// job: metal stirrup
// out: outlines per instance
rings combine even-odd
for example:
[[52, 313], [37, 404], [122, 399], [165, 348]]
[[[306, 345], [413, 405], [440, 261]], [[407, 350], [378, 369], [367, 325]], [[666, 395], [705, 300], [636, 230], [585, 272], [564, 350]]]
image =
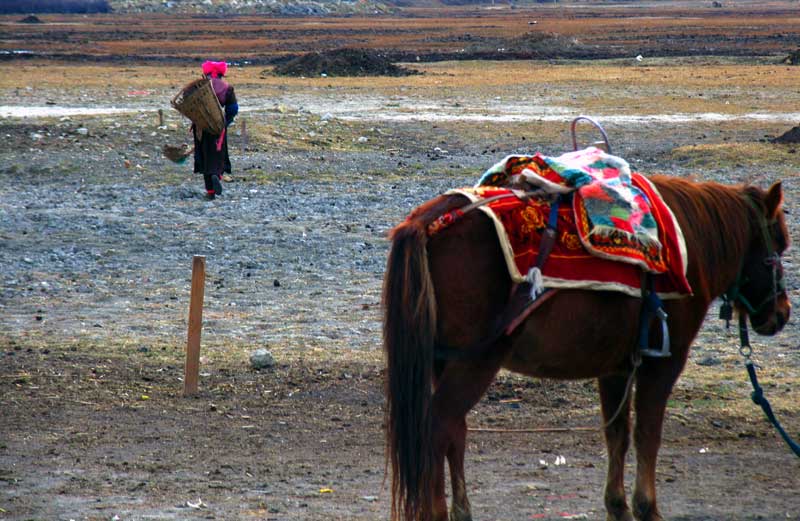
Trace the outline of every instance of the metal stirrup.
[[[667, 321], [668, 316], [663, 307], [663, 303], [656, 292], [653, 275], [648, 273], [643, 273], [641, 285], [642, 287], [642, 315], [640, 318], [640, 328], [639, 349], [642, 356], [657, 358], [666, 358], [671, 356], [669, 332]], [[661, 325], [661, 349], [656, 349], [649, 346], [650, 321], [654, 313]]]
[[661, 349], [658, 350], [651, 348], [642, 349], [641, 352], [643, 356], [662, 358], [670, 357], [670, 342], [667, 321], [667, 315], [663, 308], [660, 307], [654, 311], [661, 324], [662, 332], [662, 342]]

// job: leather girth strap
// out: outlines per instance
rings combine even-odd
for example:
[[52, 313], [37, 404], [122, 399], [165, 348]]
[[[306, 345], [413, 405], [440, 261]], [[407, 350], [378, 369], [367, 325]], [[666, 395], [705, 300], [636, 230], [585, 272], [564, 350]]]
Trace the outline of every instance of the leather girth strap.
[[484, 357], [489, 349], [505, 337], [509, 337], [520, 324], [537, 308], [555, 294], [558, 290], [550, 289], [541, 294], [535, 300], [531, 300], [531, 284], [526, 282], [519, 284], [515, 284], [512, 290], [505, 309], [498, 317], [491, 334], [483, 340], [468, 348], [457, 348], [437, 343], [434, 348], [434, 356], [436, 360], [465, 360], [478, 359]]
[[[486, 351], [498, 343], [501, 339], [509, 337], [518, 326], [537, 308], [552, 296], [557, 290], [540, 288], [541, 276], [536, 288], [528, 276], [529, 281], [513, 285], [505, 309], [498, 317], [491, 334], [481, 342], [466, 349], [459, 349], [437, 343], [434, 349], [434, 357], [438, 360], [459, 360], [480, 358], [486, 355]], [[534, 269], [540, 273], [555, 243], [559, 202], [562, 200], [560, 195], [555, 197], [552, 201], [548, 225], [541, 235], [539, 251]], [[475, 208], [476, 203], [472, 203], [464, 212]], [[516, 194], [520, 199], [524, 197]]]

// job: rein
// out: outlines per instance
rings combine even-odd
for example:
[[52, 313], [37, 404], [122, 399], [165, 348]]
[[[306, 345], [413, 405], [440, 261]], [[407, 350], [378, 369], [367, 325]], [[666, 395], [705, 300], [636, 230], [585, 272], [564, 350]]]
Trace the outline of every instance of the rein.
[[751, 358], [752, 352], [747, 324], [747, 313], [755, 314], [760, 312], [767, 304], [776, 304], [778, 293], [785, 290], [785, 283], [779, 255], [772, 247], [773, 238], [768, 225], [775, 223], [763, 217], [760, 210], [753, 201], [748, 198], [748, 202], [754, 211], [759, 221], [759, 226], [768, 254], [763, 262], [772, 268], [772, 292], [755, 306], [741, 292], [741, 287], [747, 284], [748, 280], [743, 278], [744, 260], [739, 269], [736, 280], [733, 284], [722, 296], [723, 303], [720, 309], [720, 318], [726, 321], [728, 327], [732, 316], [732, 303], [740, 303], [748, 312], [739, 312], [739, 333], [741, 346], [738, 350], [742, 356], [753, 390], [751, 397], [753, 402], [761, 407], [769, 421], [774, 427], [795, 455], [800, 457], [800, 447], [785, 431], [773, 413], [771, 406], [764, 394], [763, 389], [758, 382], [755, 365]]
[[752, 352], [752, 348], [749, 342], [749, 335], [747, 325], [747, 316], [744, 312], [739, 315], [739, 330], [741, 346], [739, 350], [744, 359], [746, 368], [753, 388], [751, 398], [753, 402], [761, 407], [769, 421], [775, 428], [786, 443], [796, 456], [800, 457], [800, 446], [788, 435], [775, 416], [773, 412], [770, 404], [764, 395], [763, 390], [758, 381], [755, 366], [751, 358]]

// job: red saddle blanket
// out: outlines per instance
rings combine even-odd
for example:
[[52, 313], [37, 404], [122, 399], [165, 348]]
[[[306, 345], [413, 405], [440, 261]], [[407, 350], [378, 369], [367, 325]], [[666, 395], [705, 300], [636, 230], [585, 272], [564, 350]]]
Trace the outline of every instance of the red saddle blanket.
[[[679, 298], [692, 292], [686, 277], [686, 250], [682, 233], [673, 215], [651, 183], [641, 175], [634, 174], [632, 183], [646, 194], [652, 206], [651, 210], [657, 223], [660, 246], [648, 251], [620, 242], [608, 241], [601, 254], [589, 252], [582, 241], [590, 227], [581, 198], [573, 196], [571, 204], [560, 204], [558, 209], [556, 241], [542, 269], [544, 288], [571, 288], [620, 291], [633, 296], [641, 296], [641, 267], [644, 263], [654, 275], [656, 291], [661, 298]], [[474, 202], [505, 194], [509, 195], [479, 206], [494, 222], [511, 277], [516, 282], [523, 282], [538, 256], [542, 232], [547, 226], [552, 205], [548, 199], [518, 198], [510, 189], [485, 186], [453, 190], [448, 193], [462, 195]], [[455, 216], [449, 215], [432, 224], [434, 234], [438, 227], [446, 227]]]

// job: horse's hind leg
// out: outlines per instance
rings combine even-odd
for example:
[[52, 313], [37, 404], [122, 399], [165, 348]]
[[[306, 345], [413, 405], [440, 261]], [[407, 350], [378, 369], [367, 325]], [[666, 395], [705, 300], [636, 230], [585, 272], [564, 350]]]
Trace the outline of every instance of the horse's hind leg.
[[466, 491], [466, 486], [464, 472], [464, 461], [465, 453], [467, 428], [466, 419], [462, 418], [458, 425], [454, 424], [452, 433], [450, 446], [447, 453], [447, 458], [449, 465], [453, 495], [450, 516], [450, 521], [471, 521], [471, 510]]
[[627, 376], [612, 376], [599, 379], [599, 387], [603, 420], [605, 425], [619, 409], [619, 413], [614, 419], [604, 430], [608, 454], [608, 462], [606, 486], [604, 495], [608, 521], [632, 521], [633, 517], [627, 503], [624, 485], [624, 472], [625, 458], [630, 442], [630, 399], [625, 395]]
[[472, 362], [449, 362], [437, 380], [433, 400], [433, 419], [434, 457], [436, 472], [434, 484], [433, 517], [434, 521], [445, 521], [447, 517], [447, 508], [445, 494], [444, 458], [448, 459], [453, 496], [449, 521], [468, 521], [472, 519], [470, 505], [467, 495], [464, 474], [464, 461], [467, 427], [465, 418], [470, 409], [479, 401], [492, 381], [500, 367], [500, 357], [496, 356], [491, 360], [484, 360]]

